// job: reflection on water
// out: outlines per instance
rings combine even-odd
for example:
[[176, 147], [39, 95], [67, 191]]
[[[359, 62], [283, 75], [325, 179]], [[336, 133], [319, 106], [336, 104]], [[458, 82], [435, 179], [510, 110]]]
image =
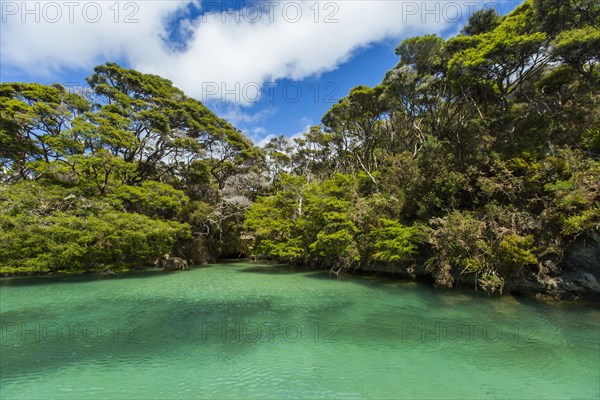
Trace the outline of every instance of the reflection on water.
[[596, 399], [600, 397], [600, 310], [591, 307], [518, 301], [510, 297], [493, 297], [441, 290], [409, 283], [360, 277], [340, 280], [329, 277], [327, 272], [304, 271], [285, 265], [237, 263], [195, 268], [190, 271], [166, 274], [156, 271], [136, 272], [113, 278], [82, 277], [70, 278], [8, 279], [0, 280], [0, 347], [0, 398], [237, 398], [429, 398]]

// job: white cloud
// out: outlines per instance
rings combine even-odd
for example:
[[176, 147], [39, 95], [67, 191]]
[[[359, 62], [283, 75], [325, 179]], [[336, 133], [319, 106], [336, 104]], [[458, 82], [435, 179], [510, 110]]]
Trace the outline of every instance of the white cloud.
[[276, 114], [277, 110], [275, 107], [269, 106], [262, 108], [255, 112], [250, 111], [249, 108], [244, 105], [233, 103], [209, 102], [208, 106], [217, 113], [220, 117], [225, 119], [235, 126], [243, 124], [253, 124], [263, 122], [272, 116]]
[[271, 139], [276, 137], [276, 135], [271, 134], [267, 134], [269, 135], [263, 137], [257, 138], [252, 138], [253, 141], [256, 146], [261, 147], [265, 146], [266, 144], [270, 142]]
[[[267, 134], [267, 131], [261, 127], [257, 127], [250, 130], [251, 131], [244, 132], [257, 146], [262, 147], [266, 144], [273, 138], [274, 138], [280, 135], [270, 134], [272, 133]], [[297, 138], [303, 138], [305, 133], [308, 133], [313, 125], [307, 118], [302, 118], [301, 122], [306, 124], [301, 130], [291, 135], [285, 135], [290, 142]]]
[[271, 137], [274, 137], [274, 135], [268, 133], [267, 129], [260, 127], [253, 127], [249, 129], [242, 129], [242, 131], [246, 136], [252, 140], [255, 145], [261, 146], [265, 144], [269, 141]]
[[163, 22], [170, 14], [190, 3], [186, 0], [163, 1], [131, 2], [79, 1], [54, 1], [50, 2], [36, 1], [23, 2], [3, 1], [0, 5], [2, 32], [0, 43], [3, 64], [20, 68], [38, 76], [52, 73], [62, 68], [90, 68], [99, 63], [119, 59], [126, 59], [133, 65], [141, 65], [153, 60], [159, 63], [168, 50], [164, 47], [161, 38], [166, 35]]
[[266, 129], [263, 127], [255, 127], [252, 129], [252, 133], [256, 135], [263, 135], [267, 133]]
[[306, 124], [303, 129], [291, 135], [288, 139], [291, 141], [298, 138], [303, 138], [306, 133], [310, 132], [310, 128], [314, 125], [307, 118], [303, 118], [302, 117], [301, 122]]
[[[451, 23], [442, 15], [450, 13], [440, 6], [438, 15], [423, 15], [423, 10], [419, 9], [423, 3], [396, 1], [359, 1], [319, 2], [317, 8], [314, 1], [284, 1], [261, 15], [257, 22], [251, 23], [243, 19], [238, 23], [234, 15], [226, 14], [209, 15], [196, 21], [193, 28], [194, 33], [189, 42], [186, 52], [163, 59], [161, 64], [152, 59], [136, 63], [141, 69], [168, 76], [179, 86], [195, 97], [204, 98], [209, 90], [222, 99], [227, 91], [241, 91], [254, 85], [283, 78], [300, 79], [334, 68], [347, 59], [355, 49], [386, 38], [433, 31], [440, 32]], [[236, 101], [245, 103], [248, 96], [241, 95]], [[320, 12], [317, 16], [316, 7]]]
[[[242, 104], [248, 104], [247, 96], [227, 96], [227, 91], [252, 87], [282, 78], [299, 79], [333, 69], [348, 58], [356, 48], [391, 37], [397, 38], [428, 32], [441, 32], [456, 21], [455, 14], [464, 12], [474, 2], [367, 1], [322, 1], [317, 3], [313, 0], [266, 2], [260, 15], [255, 12], [232, 14], [213, 12], [195, 20], [185, 18], [179, 29], [189, 38], [183, 51], [172, 51], [162, 40], [168, 35], [164, 24], [174, 12], [185, 13], [186, 7], [197, 2], [192, 0], [166, 0], [135, 2], [75, 2], [76, 6], [69, 6], [70, 2], [2, 2], [2, 35], [0, 42], [3, 63], [38, 75], [66, 68], [88, 68], [110, 60], [125, 59], [133, 68], [167, 77], [187, 93], [199, 99], [206, 99], [207, 83], [211, 84], [211, 96]], [[248, 10], [255, 11], [258, 3], [250, 3]], [[204, 2], [213, 11], [217, 3]], [[133, 23], [125, 23], [128, 16]], [[28, 6], [29, 14], [23, 8]]]

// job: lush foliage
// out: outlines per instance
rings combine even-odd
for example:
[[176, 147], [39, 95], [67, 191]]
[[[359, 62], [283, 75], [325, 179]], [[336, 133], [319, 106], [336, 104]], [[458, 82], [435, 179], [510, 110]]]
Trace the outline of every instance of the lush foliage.
[[157, 76], [144, 74], [109, 63], [98, 67], [88, 81], [90, 88], [78, 93], [70, 92], [61, 86], [24, 83], [4, 83], [0, 85], [0, 193], [0, 274], [25, 274], [45, 272], [73, 273], [87, 271], [120, 270], [150, 264], [165, 253], [173, 253], [195, 262], [215, 259], [225, 252], [239, 252], [239, 246], [229, 250], [229, 243], [237, 243], [243, 214], [263, 181], [255, 170], [263, 164], [263, 153], [227, 122], [217, 117], [199, 102], [187, 97], [167, 80]]
[[560, 275], [562, 255], [569, 244], [600, 229], [600, 30], [600, 3], [593, 0], [527, 0], [508, 15], [500, 16], [490, 9], [476, 12], [458, 36], [445, 40], [433, 34], [407, 39], [395, 48], [400, 60], [376, 87], [357, 86], [324, 114], [321, 125], [292, 140], [276, 136], [260, 150], [232, 126], [162, 78], [108, 64], [97, 67], [89, 80], [89, 91], [74, 94], [57, 85], [10, 83], [0, 84], [0, 225], [0, 273], [71, 272], [126, 268], [149, 263], [168, 251], [194, 262], [243, 254], [342, 272], [353, 268], [392, 269], [432, 279], [438, 285], [453, 286], [459, 279], [491, 292], [500, 291], [512, 279], [542, 280]]
[[291, 143], [281, 136], [265, 146], [273, 187], [273, 195], [259, 198], [247, 213], [246, 229], [255, 236], [254, 255], [334, 269], [395, 266], [433, 279], [439, 285], [451, 286], [458, 280], [471, 281], [489, 291], [502, 291], [507, 279], [542, 279], [549, 274], [560, 275], [560, 261], [566, 247], [578, 238], [600, 228], [600, 114], [599, 29], [600, 5], [592, 0], [527, 0], [508, 15], [501, 18], [492, 9], [475, 12], [459, 36], [446, 40], [431, 34], [407, 39], [395, 49], [400, 60], [377, 87], [358, 86], [323, 116], [322, 124]]
[[105, 271], [122, 270], [151, 263], [155, 259], [171, 250], [176, 241], [190, 238], [190, 229], [187, 224], [171, 221], [153, 219], [145, 215], [120, 211], [109, 200], [84, 198], [78, 191], [54, 186], [46, 186], [33, 182], [23, 182], [0, 191], [0, 205], [2, 212], [0, 223], [0, 272], [26, 274], [47, 272], [78, 273], [90, 270]]

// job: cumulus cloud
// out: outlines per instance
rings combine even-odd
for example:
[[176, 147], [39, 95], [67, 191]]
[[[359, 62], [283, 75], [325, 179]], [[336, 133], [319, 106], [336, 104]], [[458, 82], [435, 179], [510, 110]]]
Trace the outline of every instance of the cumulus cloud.
[[225, 107], [220, 107], [211, 102], [212, 108], [218, 110], [218, 114], [234, 125], [245, 124], [253, 124], [263, 122], [276, 113], [277, 109], [270, 106], [263, 108], [255, 112], [246, 112], [240, 104], [230, 103], [221, 103]]
[[[93, 2], [88, 1], [62, 2], [2, 2], [2, 36], [0, 40], [3, 64], [38, 74], [49, 73], [65, 68], [89, 68], [109, 60], [125, 60], [133, 68], [167, 77], [191, 96], [207, 101], [207, 96], [241, 104], [249, 104], [247, 93], [266, 82], [283, 78], [300, 79], [336, 68], [358, 48], [391, 37], [397, 38], [428, 32], [441, 32], [467, 13], [475, 2], [427, 1], [323, 1], [305, 0], [247, 3], [243, 9], [229, 12], [221, 8], [218, 2], [186, 0]], [[175, 46], [169, 45], [169, 38], [173, 38], [173, 21], [177, 22], [176, 37], [184, 42]], [[242, 91], [242, 95], [231, 96], [231, 91]], [[201, 16], [193, 9], [204, 9]]]
[[[262, 147], [268, 143], [271, 139], [280, 136], [271, 133], [267, 133], [265, 129], [261, 127], [256, 128], [251, 129], [253, 130], [243, 132], [258, 146]], [[295, 139], [303, 138], [306, 133], [308, 133], [313, 125], [312, 123], [306, 123], [306, 125], [300, 130], [293, 134], [285, 136], [291, 142]], [[302, 118], [303, 121], [308, 121], [308, 119]]]
[[2, 29], [0, 40], [2, 55], [2, 63], [6, 66], [16, 67], [38, 76], [53, 73], [63, 68], [89, 68], [109, 60], [124, 59], [135, 65], [146, 63], [153, 58], [158, 63], [168, 50], [161, 38], [167, 36], [166, 19], [175, 12], [183, 9], [191, 2], [184, 0], [129, 2], [79, 1], [3, 1], [0, 5]]
[[[158, 64], [155, 59], [139, 60], [134, 63], [141, 69], [171, 77], [177, 85], [185, 87], [187, 92], [196, 97], [206, 99], [207, 93], [223, 99], [228, 91], [243, 92], [236, 100], [240, 103], [246, 103], [249, 98], [244, 93], [265, 82], [272, 82], [282, 78], [299, 79], [335, 68], [350, 57], [353, 51], [360, 47], [391, 37], [430, 32], [441, 32], [464, 12], [463, 4], [453, 3], [455, 7], [447, 7], [448, 2], [380, 1], [362, 1], [316, 2], [311, 0], [272, 2], [253, 17], [242, 10], [238, 13], [212, 12], [209, 8], [209, 13], [187, 25], [193, 32], [184, 51], [164, 59]], [[426, 10], [421, 9], [425, 4], [434, 4]]]

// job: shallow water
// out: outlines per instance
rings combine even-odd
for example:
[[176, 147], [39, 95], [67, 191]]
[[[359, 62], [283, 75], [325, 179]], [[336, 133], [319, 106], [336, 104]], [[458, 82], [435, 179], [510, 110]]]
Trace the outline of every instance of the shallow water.
[[217, 398], [222, 399], [310, 398], [505, 399], [600, 399], [600, 309], [587, 306], [541, 303], [436, 289], [411, 283], [360, 277], [333, 279], [325, 272], [306, 272], [287, 266], [236, 263], [198, 267], [186, 272], [166, 274], [156, 271], [136, 272], [114, 278], [37, 278], [0, 280], [0, 398], [127, 399]]

